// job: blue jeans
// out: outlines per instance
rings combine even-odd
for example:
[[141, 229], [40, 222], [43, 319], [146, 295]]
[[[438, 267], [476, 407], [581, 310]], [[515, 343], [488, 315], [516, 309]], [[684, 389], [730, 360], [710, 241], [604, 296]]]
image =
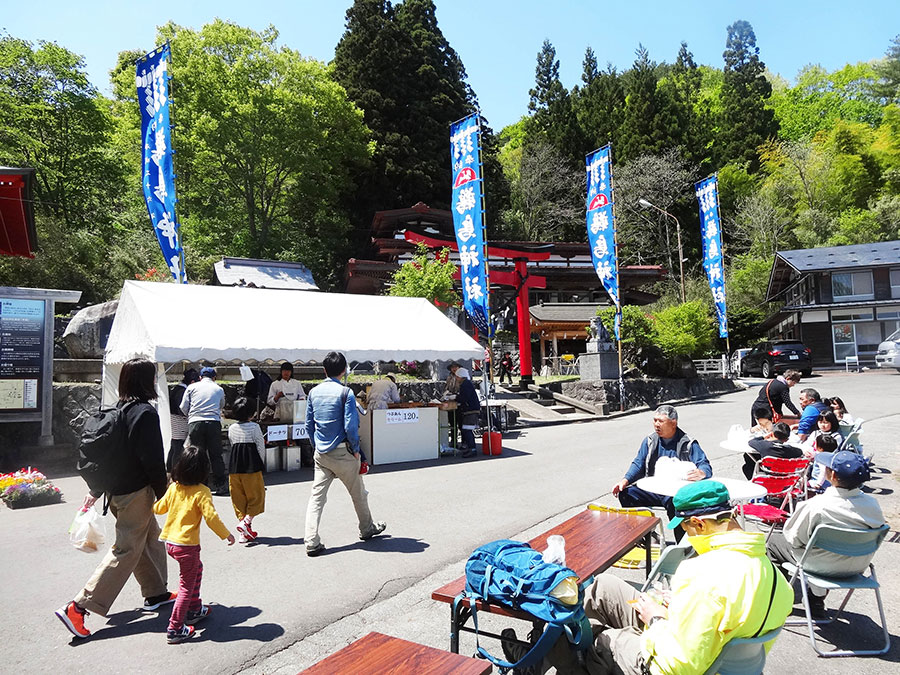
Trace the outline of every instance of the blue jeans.
[[[622, 506], [630, 508], [635, 507], [664, 507], [670, 520], [675, 517], [675, 511], [672, 497], [646, 491], [634, 485], [630, 485], [619, 492], [618, 498]], [[679, 543], [684, 535], [684, 530], [679, 526], [674, 529], [675, 541]]]

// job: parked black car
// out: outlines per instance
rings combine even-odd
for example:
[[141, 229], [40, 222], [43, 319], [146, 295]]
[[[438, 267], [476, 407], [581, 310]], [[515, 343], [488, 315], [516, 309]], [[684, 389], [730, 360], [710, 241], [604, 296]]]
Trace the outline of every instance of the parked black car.
[[741, 375], [758, 374], [766, 378], [774, 377], [776, 373], [782, 373], [789, 369], [799, 370], [803, 376], [808, 376], [812, 373], [811, 352], [807, 347], [797, 340], [776, 340], [763, 342], [755, 346], [741, 361]]

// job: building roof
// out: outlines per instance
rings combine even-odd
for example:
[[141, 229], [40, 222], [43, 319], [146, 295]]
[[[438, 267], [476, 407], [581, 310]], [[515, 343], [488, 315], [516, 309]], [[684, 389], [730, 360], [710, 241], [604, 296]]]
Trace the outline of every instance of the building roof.
[[532, 318], [538, 322], [562, 323], [569, 322], [587, 325], [597, 313], [597, 309], [606, 305], [587, 303], [543, 303], [529, 307]]
[[900, 264], [900, 241], [889, 241], [864, 244], [806, 249], [779, 252], [778, 255], [799, 272], [818, 271], [866, 266], [876, 266]]
[[900, 240], [883, 242], [783, 251], [777, 253], [770, 277], [767, 297], [770, 301], [775, 299], [800, 275], [816, 272], [900, 265]]
[[302, 263], [281, 261], [226, 257], [215, 263], [215, 283], [224, 286], [242, 286], [274, 289], [297, 290], [318, 290], [312, 274]]

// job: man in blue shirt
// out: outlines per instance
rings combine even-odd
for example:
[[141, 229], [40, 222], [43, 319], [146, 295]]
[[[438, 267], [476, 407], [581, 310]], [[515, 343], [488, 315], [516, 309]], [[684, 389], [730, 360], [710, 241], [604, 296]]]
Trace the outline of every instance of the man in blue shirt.
[[[665, 507], [670, 521], [675, 515], [672, 497], [661, 495], [643, 490], [633, 483], [642, 478], [655, 475], [656, 462], [661, 457], [671, 457], [684, 461], [691, 461], [695, 467], [686, 476], [687, 480], [696, 481], [711, 477], [712, 473], [711, 465], [700, 445], [685, 434], [677, 425], [678, 416], [675, 408], [669, 405], [662, 405], [656, 410], [653, 420], [655, 432], [643, 440], [638, 453], [622, 480], [615, 484], [612, 489], [613, 495], [618, 497], [622, 507]], [[675, 528], [676, 540], [680, 540], [683, 535], [681, 528]]]
[[350, 495], [358, 519], [360, 539], [365, 541], [387, 529], [385, 522], [374, 522], [369, 509], [366, 492], [360, 471], [359, 420], [355, 396], [351, 390], [339, 383], [346, 371], [347, 362], [343, 354], [331, 351], [324, 359], [323, 364], [327, 379], [312, 389], [307, 398], [306, 428], [315, 448], [314, 459], [314, 479], [306, 516], [305, 541], [307, 556], [317, 556], [325, 550], [318, 533], [321, 516], [329, 488], [335, 477], [342, 482]]
[[809, 434], [813, 431], [817, 429], [817, 422], [822, 412], [826, 412], [831, 409], [821, 401], [821, 396], [817, 390], [810, 388], [806, 388], [800, 391], [798, 399], [802, 408], [802, 413], [797, 425], [797, 432], [801, 441], [805, 441]]

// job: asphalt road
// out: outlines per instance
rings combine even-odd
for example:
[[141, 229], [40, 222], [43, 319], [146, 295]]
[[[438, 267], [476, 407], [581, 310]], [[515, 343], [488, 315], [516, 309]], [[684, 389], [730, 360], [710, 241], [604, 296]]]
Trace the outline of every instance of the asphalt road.
[[[503, 455], [379, 467], [366, 480], [374, 517], [388, 522], [387, 536], [367, 542], [358, 542], [352, 505], [341, 485], [333, 486], [320, 529], [327, 553], [315, 559], [306, 558], [302, 535], [312, 471], [268, 475], [267, 511], [254, 523], [261, 536], [255, 545], [228, 547], [209, 530], [202, 531], [204, 571], [202, 598], [215, 607], [199, 636], [187, 644], [168, 646], [164, 636], [168, 612], [143, 614], [138, 586], [130, 580], [107, 618], [91, 615], [86, 624], [94, 633], [89, 640], [74, 640], [52, 612], [74, 596], [99, 561], [100, 555], [78, 552], [68, 544], [66, 532], [84, 493], [83, 483], [75, 476], [55, 480], [67, 497], [64, 504], [17, 511], [1, 510], [0, 564], [4, 601], [2, 672], [179, 673], [295, 673], [373, 629], [444, 649], [448, 643], [448, 607], [430, 600], [430, 591], [461, 574], [467, 554], [481, 543], [500, 538], [530, 538], [597, 499], [613, 504], [609, 488], [619, 479], [651, 426], [650, 411], [603, 421], [532, 429], [505, 438]], [[900, 463], [900, 375], [894, 371], [820, 375], [802, 383], [843, 398], [854, 415], [867, 419], [863, 439], [868, 450], [875, 449], [879, 472], [872, 484], [894, 529], [900, 529], [900, 499], [897, 492]], [[886, 658], [849, 661], [817, 659], [802, 628], [787, 629], [770, 654], [768, 673], [783, 673], [800, 668], [830, 674], [863, 667], [869, 673], [894, 673], [900, 656], [900, 571], [898, 542], [884, 543], [875, 560], [883, 589], [894, 646]], [[679, 406], [680, 426], [702, 443], [718, 475], [739, 477], [740, 456], [718, 447], [733, 423], [746, 424], [750, 405], [758, 390], [746, 391]], [[875, 606], [869, 599], [855, 596], [850, 605], [851, 627], [826, 634], [843, 645], [872, 631]], [[225, 524], [235, 524], [229, 498], [214, 498]], [[462, 653], [474, 652], [474, 640], [463, 635]], [[170, 589], [177, 588], [177, 568], [169, 564]], [[638, 580], [639, 573], [621, 572], [623, 577]]]

